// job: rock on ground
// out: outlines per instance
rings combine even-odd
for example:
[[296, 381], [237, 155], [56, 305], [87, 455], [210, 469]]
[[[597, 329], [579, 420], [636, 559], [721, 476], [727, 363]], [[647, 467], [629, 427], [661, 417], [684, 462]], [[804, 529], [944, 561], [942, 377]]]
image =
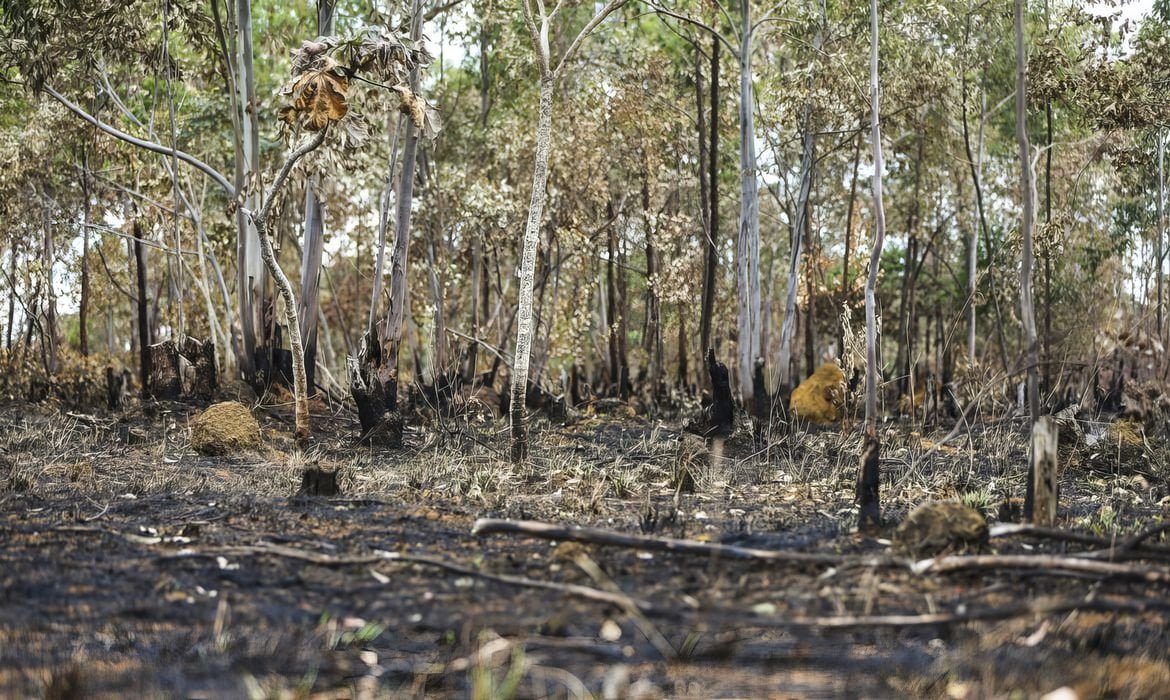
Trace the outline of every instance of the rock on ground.
[[238, 402], [230, 401], [215, 404], [191, 420], [192, 437], [191, 442], [193, 449], [205, 455], [226, 455], [241, 451], [258, 449], [262, 446], [259, 425], [248, 409]]

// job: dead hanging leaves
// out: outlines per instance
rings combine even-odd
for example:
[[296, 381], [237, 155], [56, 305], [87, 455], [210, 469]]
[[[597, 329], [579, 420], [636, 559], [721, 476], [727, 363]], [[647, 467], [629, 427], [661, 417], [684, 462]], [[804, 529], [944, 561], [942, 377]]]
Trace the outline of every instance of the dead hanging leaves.
[[346, 98], [349, 88], [349, 78], [340, 71], [335, 61], [326, 56], [323, 60], [324, 68], [307, 70], [294, 78], [286, 89], [291, 98], [290, 103], [280, 110], [280, 119], [291, 126], [302, 125], [307, 131], [318, 131], [343, 119], [348, 112], [348, 104]]
[[319, 37], [313, 41], [305, 41], [299, 50], [293, 52], [292, 77], [282, 91], [288, 102], [279, 112], [280, 119], [291, 127], [319, 131], [336, 124], [344, 145], [351, 148], [359, 147], [369, 136], [369, 125], [363, 117], [350, 108], [349, 91], [353, 80], [390, 90], [398, 96], [398, 107], [427, 138], [434, 139], [441, 128], [438, 112], [409, 87], [412, 71], [428, 65], [432, 57], [421, 46], [384, 29], [368, 28], [361, 36], [347, 41], [332, 37]]

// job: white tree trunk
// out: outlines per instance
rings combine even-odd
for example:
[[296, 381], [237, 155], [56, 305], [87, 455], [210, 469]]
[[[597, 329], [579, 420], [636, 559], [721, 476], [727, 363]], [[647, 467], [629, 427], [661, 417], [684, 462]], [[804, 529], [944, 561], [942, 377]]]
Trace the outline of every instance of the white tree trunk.
[[1037, 331], [1033, 295], [1033, 228], [1035, 216], [1035, 202], [1034, 179], [1030, 156], [1030, 147], [1027, 129], [1027, 88], [1026, 69], [1027, 59], [1024, 41], [1024, 0], [1015, 0], [1013, 4], [1015, 24], [1016, 72], [1016, 132], [1019, 150], [1020, 172], [1020, 194], [1022, 202], [1021, 236], [1022, 246], [1020, 275], [1021, 291], [1021, 319], [1025, 336], [1029, 409], [1032, 423], [1039, 417], [1040, 407], [1038, 391], [1038, 365]]
[[739, 114], [740, 136], [741, 202], [736, 252], [738, 303], [737, 312], [739, 384], [742, 404], [748, 408], [754, 397], [752, 376], [755, 359], [760, 356], [760, 324], [761, 300], [759, 267], [760, 257], [758, 184], [756, 175], [757, 159], [754, 130], [754, 100], [751, 73], [751, 31], [750, 0], [741, 0], [742, 38], [740, 49], [740, 97]]
[[870, 67], [871, 135], [874, 171], [873, 176], [874, 237], [865, 292], [866, 344], [866, 384], [865, 417], [867, 434], [876, 434], [877, 408], [877, 388], [878, 376], [876, 310], [875, 292], [885, 234], [885, 213], [882, 193], [884, 161], [881, 142], [880, 115], [880, 89], [878, 67], [878, 23], [877, 0], [871, 0], [871, 56]]
[[536, 150], [529, 212], [524, 235], [520, 277], [516, 340], [511, 380], [510, 409], [513, 461], [522, 461], [527, 455], [526, 397], [532, 338], [534, 330], [532, 324], [534, 273], [541, 223], [545, 204], [549, 156], [551, 148], [553, 99], [555, 76], [546, 75], [541, 78]]
[[[236, 55], [235, 60], [236, 100], [239, 111], [240, 149], [237, 153], [236, 189], [240, 193], [248, 192], [247, 184], [259, 171], [259, 133], [253, 57], [251, 0], [236, 0]], [[254, 369], [254, 351], [258, 332], [262, 325], [260, 304], [264, 283], [264, 271], [258, 234], [245, 211], [255, 211], [259, 205], [254, 194], [248, 194], [237, 212], [237, 294], [243, 340], [241, 366], [250, 377]]]

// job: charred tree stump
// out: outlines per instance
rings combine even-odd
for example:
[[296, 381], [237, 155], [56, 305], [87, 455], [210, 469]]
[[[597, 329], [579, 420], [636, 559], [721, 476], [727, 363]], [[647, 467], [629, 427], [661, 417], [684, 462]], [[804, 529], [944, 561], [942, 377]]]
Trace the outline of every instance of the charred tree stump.
[[340, 495], [341, 491], [338, 481], [338, 472], [321, 469], [320, 467], [311, 467], [305, 469], [302, 474], [301, 484], [295, 496], [296, 498], [315, 497], [334, 497]]
[[880, 528], [881, 524], [879, 491], [880, 483], [880, 439], [874, 434], [866, 434], [864, 448], [862, 453], [857, 490], [857, 498], [859, 505], [859, 530], [865, 532], [871, 532]]
[[754, 427], [754, 433], [757, 441], [761, 441], [763, 437], [765, 428], [769, 425], [772, 408], [772, 398], [767, 391], [764, 371], [765, 365], [763, 358], [757, 358], [754, 365], [753, 378], [753, 399], [752, 412]]
[[179, 400], [182, 394], [182, 386], [180, 364], [180, 355], [178, 349], [173, 341], [164, 342], [149, 346], [150, 372], [148, 379], [148, 384], [145, 390], [146, 395], [157, 400], [172, 401]]
[[692, 422], [686, 426], [686, 430], [704, 437], [725, 437], [731, 435], [734, 430], [734, 403], [732, 397], [729, 372], [726, 365], [716, 360], [714, 350], [708, 348], [705, 360], [712, 389], [712, 403], [704, 412], [704, 420], [700, 423]]
[[403, 433], [403, 420], [397, 409], [397, 363], [386, 356], [373, 331], [368, 331], [363, 339], [359, 357], [347, 360], [351, 394], [357, 406], [361, 429], [360, 442], [368, 444], [379, 444], [399, 449], [402, 445]]
[[208, 401], [213, 398], [218, 382], [214, 344], [208, 341], [200, 341], [191, 337], [186, 337], [180, 353], [191, 365], [193, 374], [190, 387], [190, 395], [199, 400]]
[[1051, 526], [1055, 523], [1057, 511], [1058, 495], [1057, 473], [1058, 467], [1058, 430], [1049, 417], [1041, 416], [1033, 426], [1031, 438], [1031, 475], [1033, 482], [1034, 503], [1031, 512], [1031, 520], [1035, 525]]
[[105, 371], [106, 383], [107, 407], [111, 410], [121, 410], [124, 406], [124, 393], [128, 388], [125, 384], [125, 374], [116, 372], [112, 366], [107, 366]]

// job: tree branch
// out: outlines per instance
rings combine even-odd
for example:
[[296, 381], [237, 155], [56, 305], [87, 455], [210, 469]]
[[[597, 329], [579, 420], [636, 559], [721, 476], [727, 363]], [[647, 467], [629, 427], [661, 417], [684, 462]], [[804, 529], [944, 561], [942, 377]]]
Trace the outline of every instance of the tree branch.
[[234, 199], [236, 191], [233, 185], [217, 170], [203, 161], [185, 152], [135, 137], [112, 126], [104, 123], [62, 95], [49, 85], [44, 85], [43, 90], [80, 118], [107, 134], [138, 147], [157, 153], [178, 158], [206, 174], [214, 180], [230, 198]]
[[583, 40], [587, 36], [603, 21], [613, 12], [624, 4], [628, 0], [609, 0], [606, 4], [579, 32], [561, 58], [553, 72], [554, 76], [558, 76], [566, 64], [578, 49]]
[[735, 44], [731, 43], [725, 36], [714, 27], [694, 18], [675, 12], [652, 2], [648, 2], [649, 7], [659, 14], [662, 14], [692, 25], [707, 32], [719, 40], [738, 61], [739, 59], [739, 52]]

